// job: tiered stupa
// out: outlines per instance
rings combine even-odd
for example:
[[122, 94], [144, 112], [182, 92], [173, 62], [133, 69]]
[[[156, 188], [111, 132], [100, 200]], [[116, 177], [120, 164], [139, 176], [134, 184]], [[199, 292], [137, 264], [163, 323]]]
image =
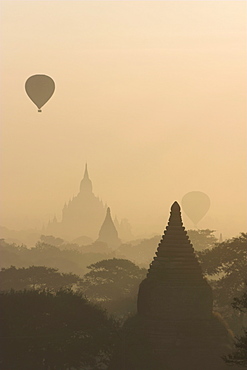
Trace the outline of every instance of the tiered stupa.
[[201, 268], [194, 252], [194, 249], [182, 224], [180, 205], [176, 202], [172, 205], [170, 218], [164, 234], [160, 243], [153, 261], [150, 266], [147, 277], [140, 285], [138, 300], [138, 312], [145, 315], [169, 319], [180, 317], [187, 318], [199, 318], [211, 315], [213, 303], [212, 292], [211, 288], [203, 276]]
[[159, 361], [163, 369], [178, 370], [219, 370], [228, 368], [221, 357], [230, 350], [232, 339], [230, 334], [222, 320], [212, 312], [213, 302], [211, 287], [203, 276], [201, 268], [197, 259], [192, 245], [183, 226], [181, 216], [179, 203], [175, 202], [172, 206], [169, 221], [145, 280], [140, 285], [138, 297], [138, 315], [142, 319], [144, 331], [147, 335], [153, 352]]
[[115, 249], [121, 244], [121, 242], [118, 236], [118, 233], [112, 219], [110, 209], [108, 206], [105, 219], [100, 229], [99, 233], [99, 237], [97, 241], [103, 242], [107, 244], [110, 248]]
[[232, 337], [223, 320], [211, 310], [213, 302], [211, 288], [203, 275], [192, 245], [183, 226], [181, 216], [179, 203], [175, 202], [172, 206], [168, 224], [146, 278], [140, 283], [138, 298], [138, 311], [137, 315], [127, 320], [123, 328], [123, 342], [112, 362], [110, 370], [225, 370], [229, 368], [221, 357], [231, 351]]

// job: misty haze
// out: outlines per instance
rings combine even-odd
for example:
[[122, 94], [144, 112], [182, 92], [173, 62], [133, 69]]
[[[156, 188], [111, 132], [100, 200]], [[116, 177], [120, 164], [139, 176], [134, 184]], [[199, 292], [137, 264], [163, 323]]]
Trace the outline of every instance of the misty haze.
[[246, 122], [247, 72], [246, 1], [240, 1], [50, 1], [1, 0], [1, 33], [2, 47], [1, 80], [2, 84], [1, 107], [0, 325], [1, 329], [0, 369], [7, 370], [236, 370], [247, 366], [247, 275]]

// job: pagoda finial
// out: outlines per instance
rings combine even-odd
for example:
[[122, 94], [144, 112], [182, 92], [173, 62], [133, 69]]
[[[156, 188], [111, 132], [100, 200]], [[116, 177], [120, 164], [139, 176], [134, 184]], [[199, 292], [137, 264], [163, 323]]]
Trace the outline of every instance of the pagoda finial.
[[168, 225], [172, 225], [183, 226], [182, 221], [181, 214], [181, 210], [180, 206], [176, 200], [172, 205], [171, 207], [170, 216], [169, 220]]
[[180, 209], [180, 206], [176, 200], [172, 205], [171, 207], [171, 211], [173, 212], [180, 211], [181, 207]]
[[89, 178], [88, 172], [87, 161], [85, 165], [84, 178]]
[[92, 183], [90, 179], [88, 173], [88, 169], [87, 164], [86, 162], [85, 167], [84, 176], [81, 182], [80, 187], [80, 192], [83, 193], [87, 192], [88, 193], [92, 193]]

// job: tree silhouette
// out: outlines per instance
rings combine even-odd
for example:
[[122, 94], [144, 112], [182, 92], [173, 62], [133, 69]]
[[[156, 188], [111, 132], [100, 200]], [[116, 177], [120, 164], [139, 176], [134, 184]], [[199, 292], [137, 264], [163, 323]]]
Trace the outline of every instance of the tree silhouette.
[[[236, 336], [235, 345], [235, 351], [231, 354], [229, 356], [225, 357], [225, 361], [230, 364], [235, 364], [239, 366], [239, 367], [243, 367], [247, 368], [247, 329], [243, 327], [244, 334], [243, 336], [237, 337]], [[245, 293], [239, 298], [234, 298], [232, 305], [235, 309], [246, 314], [247, 312], [247, 291], [245, 291]]]
[[63, 244], [64, 242], [64, 240], [60, 238], [56, 237], [55, 237], [52, 235], [41, 235], [40, 237], [40, 241], [50, 245], [57, 246], [59, 246]]
[[89, 266], [87, 268], [91, 271], [83, 276], [82, 286], [83, 290], [87, 296], [96, 301], [106, 301], [125, 297], [136, 292], [141, 281], [146, 276], [146, 269], [142, 269], [127, 259], [122, 259], [112, 258], [114, 259], [103, 260]]
[[[240, 276], [242, 277], [245, 270], [245, 260], [247, 253], [246, 247], [247, 245], [247, 233], [241, 233], [241, 235], [225, 241], [217, 245], [211, 249], [207, 249], [201, 252], [198, 252], [197, 254], [203, 269], [206, 274], [211, 275], [223, 273], [224, 277], [235, 276], [236, 278]], [[241, 282], [245, 281], [242, 278]]]
[[0, 318], [2, 342], [2, 353], [0, 363], [1, 369], [10, 370], [34, 370], [44, 369], [48, 370], [80, 369], [86, 366], [90, 369], [100, 369], [103, 365], [106, 367], [110, 359], [114, 342], [114, 336], [118, 329], [116, 322], [108, 316], [102, 309], [91, 304], [79, 294], [75, 294], [71, 291], [60, 291], [55, 293], [32, 291], [13, 291], [0, 294], [1, 307]]
[[235, 297], [240, 297], [244, 291], [244, 283], [247, 279], [246, 261], [247, 253], [247, 233], [241, 233], [241, 235], [225, 241], [217, 245], [211, 249], [207, 249], [201, 252], [196, 252], [204, 273], [209, 276], [214, 276], [214, 280], [211, 280], [211, 284], [213, 288], [215, 309], [221, 313], [235, 331], [240, 331], [242, 327], [242, 316], [240, 311], [232, 310], [231, 303]]
[[82, 275], [87, 272], [87, 266], [103, 259], [111, 257], [110, 255], [104, 253], [94, 252], [92, 247], [91, 252], [89, 247], [87, 251], [71, 249], [61, 249], [61, 246], [57, 247], [41, 242], [37, 242], [34, 248], [28, 248], [24, 246], [19, 246], [8, 244], [4, 240], [0, 240], [0, 252], [1, 256], [0, 263], [0, 268], [9, 268], [11, 265], [20, 268], [20, 267], [39, 266], [45, 266], [51, 268], [59, 269], [60, 272], [67, 273], [73, 273], [78, 275]]
[[140, 282], [144, 279], [147, 272], [145, 268], [140, 268], [129, 260], [113, 258], [114, 259], [103, 260], [89, 266], [88, 267], [89, 271], [83, 278], [81, 284], [81, 288], [85, 295], [93, 302], [98, 302], [111, 313], [123, 318], [129, 314], [136, 312], [137, 300], [137, 295]]
[[161, 237], [160, 235], [157, 235], [153, 237], [148, 239], [141, 239], [137, 241], [131, 242], [124, 244], [121, 245], [116, 251], [118, 258], [125, 258], [129, 259], [134, 262], [140, 266], [148, 266], [153, 257], [154, 254], [156, 250]]
[[59, 273], [57, 269], [52, 268], [48, 268], [44, 266], [32, 266], [28, 268], [17, 268], [13, 266], [7, 269], [3, 268], [0, 272], [0, 290], [4, 291], [14, 289], [14, 290], [35, 289], [47, 289], [56, 291], [62, 288], [66, 289], [70, 288], [74, 285], [80, 281], [80, 277], [74, 274], [63, 273]]
[[202, 250], [214, 247], [214, 246], [218, 241], [218, 240], [213, 233], [216, 231], [214, 230], [207, 229], [203, 229], [193, 230], [191, 229], [187, 231], [189, 238], [192, 243], [194, 248], [198, 251], [202, 251]]

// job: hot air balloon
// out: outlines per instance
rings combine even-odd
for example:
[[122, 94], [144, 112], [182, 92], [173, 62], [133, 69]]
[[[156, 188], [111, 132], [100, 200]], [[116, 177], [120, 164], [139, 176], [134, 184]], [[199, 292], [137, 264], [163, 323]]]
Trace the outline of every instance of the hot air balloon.
[[46, 75], [42, 75], [40, 74], [38, 75], [34, 75], [28, 78], [25, 84], [25, 88], [26, 92], [29, 97], [37, 107], [38, 108], [38, 112], [41, 112], [41, 107], [50, 99], [54, 92], [55, 88], [55, 84], [52, 78]]
[[199, 221], [205, 216], [208, 211], [210, 207], [210, 199], [207, 194], [204, 193], [199, 191], [193, 191], [184, 195], [182, 199], [182, 208], [186, 214], [194, 224], [196, 226]]

